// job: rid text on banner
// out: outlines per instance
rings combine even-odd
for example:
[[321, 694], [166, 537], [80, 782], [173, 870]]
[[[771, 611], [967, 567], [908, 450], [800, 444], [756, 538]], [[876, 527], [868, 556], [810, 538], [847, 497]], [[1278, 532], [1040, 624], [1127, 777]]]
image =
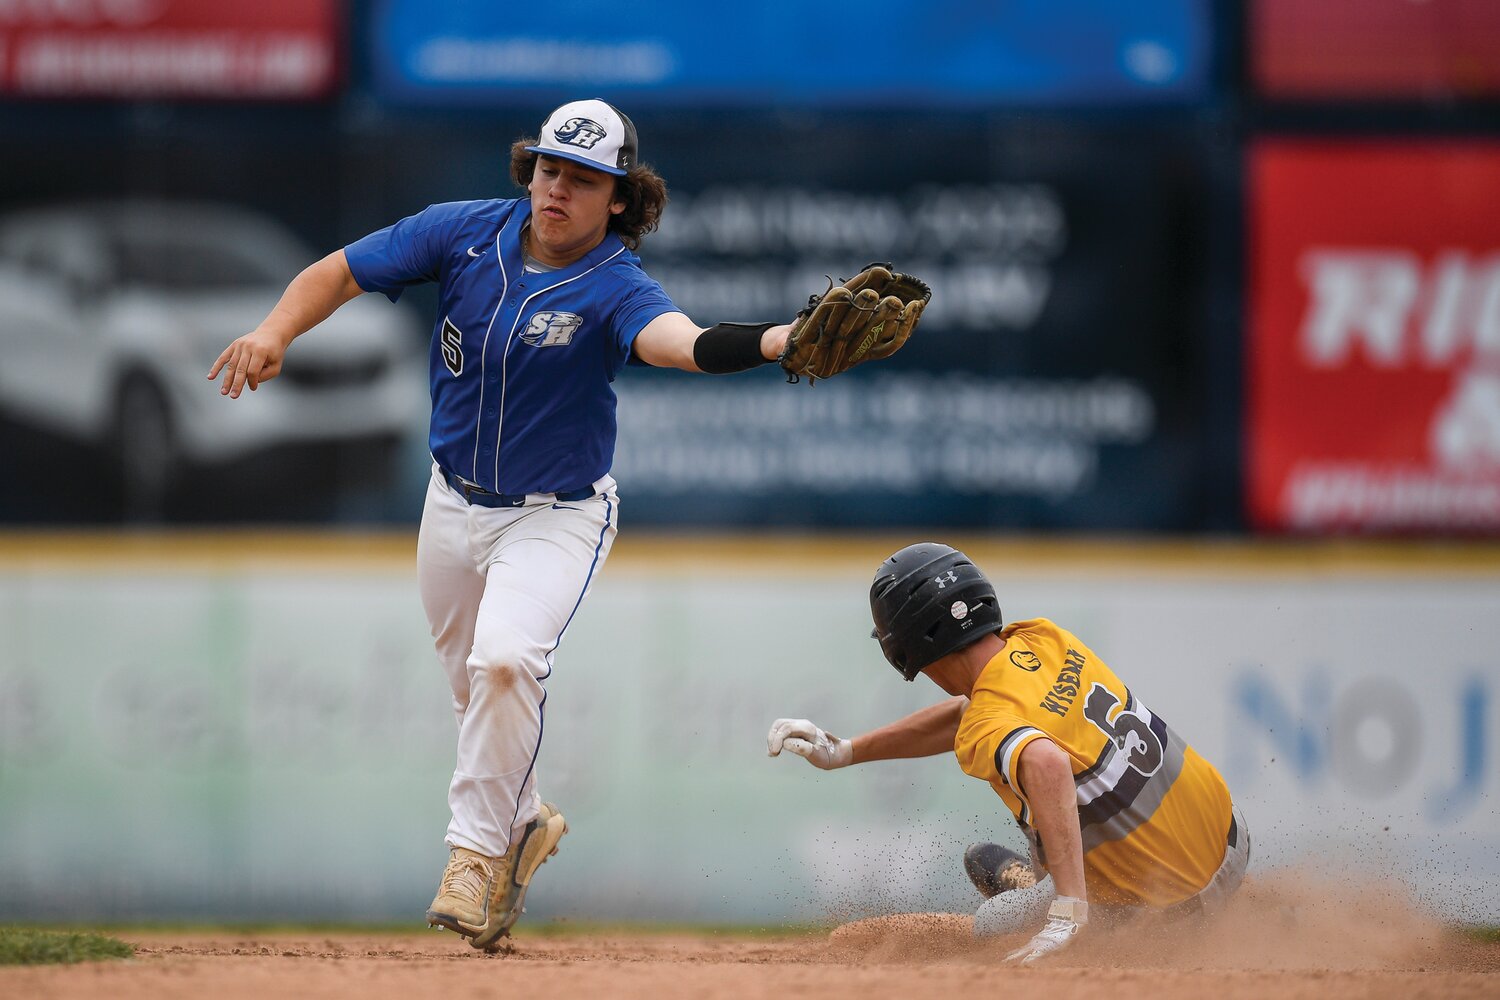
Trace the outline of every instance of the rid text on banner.
[[76, 98], [160, 98], [292, 100], [327, 97], [337, 85], [339, 44], [344, 27], [343, 4], [335, 0], [56, 0], [38, 3], [0, 3], [0, 95], [16, 97]]
[[1253, 151], [1250, 205], [1252, 229], [1248, 363], [1248, 491], [1252, 520], [1259, 528], [1302, 530], [1500, 530], [1500, 198], [1500, 144], [1266, 141]]

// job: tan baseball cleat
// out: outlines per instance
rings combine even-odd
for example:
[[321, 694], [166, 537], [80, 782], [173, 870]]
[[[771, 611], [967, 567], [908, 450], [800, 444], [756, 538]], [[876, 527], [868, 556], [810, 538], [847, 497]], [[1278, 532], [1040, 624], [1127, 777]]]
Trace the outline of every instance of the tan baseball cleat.
[[473, 947], [490, 951], [499, 950], [501, 941], [522, 914], [525, 895], [536, 872], [549, 857], [556, 855], [561, 838], [568, 832], [568, 825], [557, 807], [550, 803], [542, 803], [538, 816], [526, 828], [524, 833], [494, 865], [493, 887], [488, 899], [488, 922], [485, 928], [471, 937], [470, 942]]
[[471, 936], [481, 932], [487, 923], [488, 901], [493, 889], [496, 860], [465, 848], [453, 847], [438, 890], [426, 914], [428, 925], [445, 927], [465, 936]]
[[538, 816], [502, 857], [492, 858], [464, 848], [452, 848], [438, 891], [426, 914], [428, 925], [450, 929], [469, 939], [472, 947], [494, 951], [521, 915], [525, 894], [536, 871], [547, 859], [557, 853], [559, 841], [568, 830], [566, 821], [555, 805], [543, 802]]

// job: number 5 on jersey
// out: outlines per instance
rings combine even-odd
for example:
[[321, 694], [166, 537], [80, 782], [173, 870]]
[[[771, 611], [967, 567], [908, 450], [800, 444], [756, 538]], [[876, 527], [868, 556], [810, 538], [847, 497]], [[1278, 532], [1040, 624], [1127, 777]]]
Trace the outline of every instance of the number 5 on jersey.
[[461, 331], [452, 323], [451, 319], [445, 317], [439, 340], [439, 345], [445, 365], [455, 377], [461, 376], [463, 368], [462, 337]]
[[1148, 777], [1157, 771], [1164, 759], [1164, 750], [1160, 739], [1145, 720], [1134, 712], [1122, 709], [1111, 721], [1110, 714], [1120, 703], [1118, 697], [1096, 681], [1085, 701], [1084, 717], [1107, 735], [1121, 752], [1127, 753], [1126, 764]]

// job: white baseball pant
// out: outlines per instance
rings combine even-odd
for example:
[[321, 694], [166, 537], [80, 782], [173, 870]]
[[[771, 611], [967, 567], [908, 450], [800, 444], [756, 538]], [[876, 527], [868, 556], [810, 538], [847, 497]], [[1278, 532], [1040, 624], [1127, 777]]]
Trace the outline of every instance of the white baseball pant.
[[608, 555], [617, 532], [618, 499], [613, 478], [606, 476], [595, 484], [596, 495], [584, 501], [558, 502], [550, 495], [533, 495], [523, 507], [491, 508], [469, 504], [443, 481], [435, 468], [427, 494], [417, 547], [419, 588], [440, 661], [450, 683], [458, 729], [457, 762], [448, 794], [452, 816], [445, 842], [497, 858], [538, 813], [536, 762], [544, 727], [545, 687], [559, 643]]

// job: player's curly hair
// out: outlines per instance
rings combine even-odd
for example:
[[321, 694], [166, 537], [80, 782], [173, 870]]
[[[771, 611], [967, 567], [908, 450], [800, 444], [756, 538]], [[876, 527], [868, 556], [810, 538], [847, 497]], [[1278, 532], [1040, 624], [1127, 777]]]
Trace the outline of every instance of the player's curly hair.
[[[643, 236], [657, 229], [668, 198], [666, 183], [648, 164], [638, 164], [631, 167], [625, 176], [616, 178], [615, 199], [625, 203], [625, 210], [609, 217], [608, 229], [616, 233], [628, 249], [637, 250]], [[527, 188], [533, 178], [538, 154], [528, 151], [525, 147], [537, 145], [538, 140], [532, 137], [522, 137], [514, 142], [511, 148], [511, 177], [521, 188]]]

